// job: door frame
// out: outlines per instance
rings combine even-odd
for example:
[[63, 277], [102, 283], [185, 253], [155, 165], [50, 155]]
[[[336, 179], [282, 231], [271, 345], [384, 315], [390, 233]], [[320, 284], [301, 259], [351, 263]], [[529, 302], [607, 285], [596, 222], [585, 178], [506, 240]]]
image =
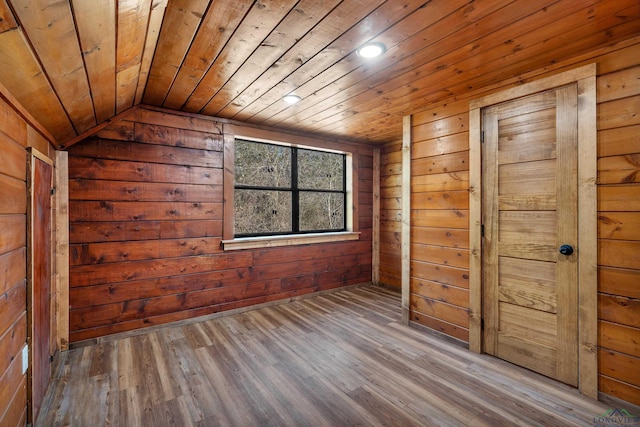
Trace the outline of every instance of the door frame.
[[545, 91], [569, 84], [577, 83], [578, 95], [578, 251], [578, 319], [579, 325], [578, 348], [578, 388], [581, 393], [596, 399], [598, 391], [597, 342], [597, 193], [596, 185], [597, 173], [597, 155], [596, 64], [590, 64], [581, 67], [472, 100], [469, 105], [469, 131], [470, 203], [469, 210], [470, 244], [469, 303], [469, 349], [477, 353], [482, 353], [483, 318], [482, 301], [482, 187], [481, 108]]

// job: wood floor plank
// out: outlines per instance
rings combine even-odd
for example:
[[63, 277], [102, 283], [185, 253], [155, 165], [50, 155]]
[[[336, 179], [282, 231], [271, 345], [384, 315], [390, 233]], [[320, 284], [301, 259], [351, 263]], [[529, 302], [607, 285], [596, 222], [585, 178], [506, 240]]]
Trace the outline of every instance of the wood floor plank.
[[462, 347], [401, 324], [400, 295], [393, 290], [374, 286], [361, 286], [291, 301], [282, 304], [194, 323], [169, 326], [142, 334], [100, 338], [95, 345], [74, 348], [60, 355], [37, 425], [188, 426], [243, 425], [314, 426], [371, 425], [436, 426], [537, 426], [541, 425], [588, 426], [607, 409], [606, 405], [580, 395], [576, 389], [490, 356], [472, 353]]

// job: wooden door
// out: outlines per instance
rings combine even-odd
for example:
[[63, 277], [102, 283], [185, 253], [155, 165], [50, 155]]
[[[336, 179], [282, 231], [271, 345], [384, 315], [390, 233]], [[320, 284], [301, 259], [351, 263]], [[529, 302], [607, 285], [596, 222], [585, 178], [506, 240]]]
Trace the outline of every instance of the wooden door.
[[35, 421], [43, 401], [50, 377], [51, 301], [51, 229], [52, 225], [51, 210], [52, 165], [33, 155], [31, 161], [30, 189], [31, 193], [31, 207], [29, 220], [30, 226], [30, 242], [31, 246], [29, 263], [30, 273], [30, 291], [28, 301], [28, 311], [30, 322], [30, 341], [31, 359], [29, 379], [30, 388], [30, 407], [29, 414], [31, 423]]
[[483, 344], [485, 352], [574, 386], [578, 385], [578, 314], [577, 151], [577, 85], [568, 86], [487, 107], [482, 110], [482, 128], [484, 139], [482, 151], [483, 195], [483, 317], [484, 321]]

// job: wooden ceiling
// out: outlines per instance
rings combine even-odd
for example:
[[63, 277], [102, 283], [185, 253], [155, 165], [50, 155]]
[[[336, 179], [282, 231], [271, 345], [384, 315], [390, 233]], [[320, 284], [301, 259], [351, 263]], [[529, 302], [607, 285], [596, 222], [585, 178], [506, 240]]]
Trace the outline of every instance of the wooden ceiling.
[[[629, 0], [255, 0], [0, 0], [0, 83], [64, 146], [68, 141], [139, 103], [311, 133], [381, 143], [400, 138], [402, 116], [474, 88], [488, 86], [595, 48], [640, 35], [640, 1]], [[383, 57], [370, 61], [358, 56], [354, 50], [367, 41], [381, 41], [389, 49]], [[282, 101], [282, 95], [294, 92], [304, 99], [292, 107]]]

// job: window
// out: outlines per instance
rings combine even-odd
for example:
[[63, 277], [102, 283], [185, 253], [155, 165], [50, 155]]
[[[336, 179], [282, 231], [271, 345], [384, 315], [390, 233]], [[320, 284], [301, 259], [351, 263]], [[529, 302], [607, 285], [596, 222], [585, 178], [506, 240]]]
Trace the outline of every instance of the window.
[[235, 144], [234, 223], [234, 237], [263, 236], [346, 231], [348, 227], [347, 220], [347, 155], [340, 153], [236, 139]]

